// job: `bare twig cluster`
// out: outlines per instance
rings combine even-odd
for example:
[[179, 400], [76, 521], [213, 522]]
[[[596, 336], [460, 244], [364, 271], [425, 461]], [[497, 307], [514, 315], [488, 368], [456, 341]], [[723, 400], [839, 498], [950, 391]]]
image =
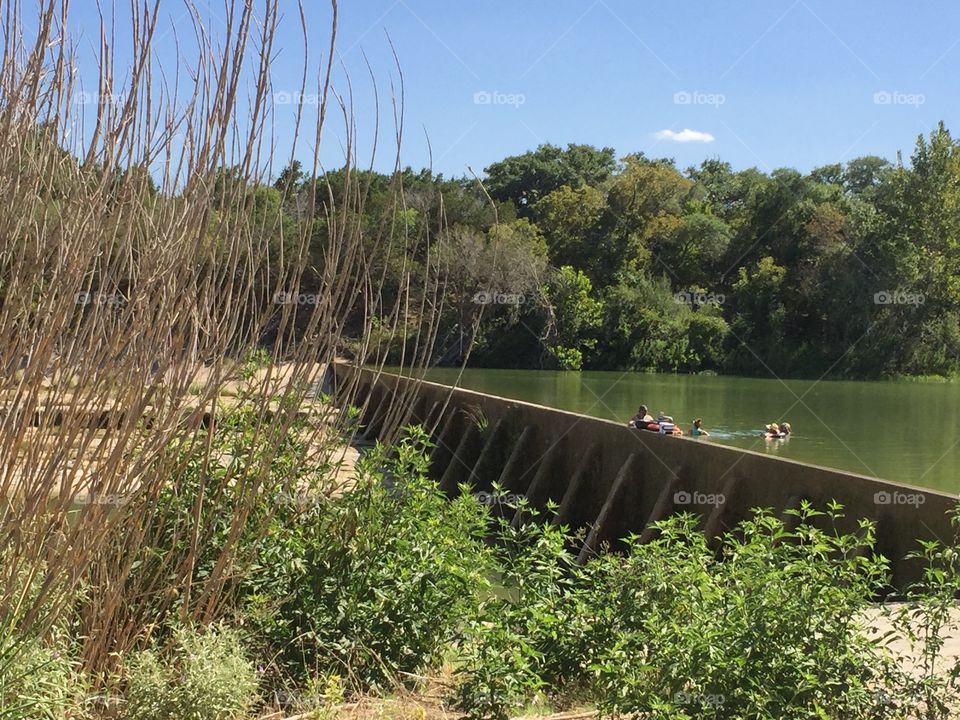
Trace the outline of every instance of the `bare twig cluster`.
[[[81, 596], [85, 662], [92, 671], [109, 668], [111, 656], [143, 641], [164, 598], [178, 598], [177, 608], [196, 621], [214, 620], [221, 611], [235, 572], [234, 546], [259, 489], [270, 478], [270, 451], [234, 464], [227, 486], [241, 498], [212, 573], [200, 586], [191, 585], [197, 549], [210, 537], [199, 505], [186, 534], [190, 551], [169, 559], [160, 573], [142, 575], [135, 560], [150, 537], [158, 489], [176, 481], [185, 463], [207, 463], [221, 395], [252, 351], [265, 347], [273, 361], [254, 379], [259, 447], [279, 445], [325, 365], [335, 361], [349, 335], [355, 362], [384, 363], [387, 348], [370, 333], [373, 324], [408, 334], [404, 365], [423, 366], [431, 358], [445, 275], [433, 237], [409, 237], [392, 218], [406, 207], [399, 175], [379, 228], [362, 222], [369, 187], [356, 159], [352, 102], [333, 88], [337, 6], [332, 0], [332, 26], [316, 61], [306, 35], [306, 7], [297, 16], [304, 39], [301, 91], [314, 90], [320, 102], [296, 108], [295, 137], [274, 138], [271, 65], [283, 16], [279, 0], [222, 3], [223, 29], [212, 33], [193, 4], [178, 5], [190, 22], [174, 21], [170, 2], [132, 0], [126, 25], [102, 18], [96, 52], [96, 91], [80, 85], [85, 66], [71, 37], [67, 0], [40, 0], [37, 19], [27, 23], [19, 1], [3, 6], [0, 77], [0, 227], [0, 611], [8, 624], [41, 631]], [[283, 190], [281, 205], [271, 204], [266, 181], [277, 162], [305, 151], [312, 154], [311, 182]], [[332, 117], [342, 124], [345, 158], [335, 186], [320, 164], [321, 137]], [[328, 422], [315, 424], [316, 440], [333, 453], [342, 436]], [[402, 81], [391, 92], [396, 148], [402, 139]], [[295, 204], [294, 222], [283, 210]]]

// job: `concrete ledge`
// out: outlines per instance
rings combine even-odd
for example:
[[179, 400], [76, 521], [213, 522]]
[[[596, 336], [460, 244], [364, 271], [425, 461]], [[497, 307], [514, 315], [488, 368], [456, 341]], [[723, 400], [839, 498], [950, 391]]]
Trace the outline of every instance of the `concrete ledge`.
[[[954, 495], [683, 437], [663, 436], [602, 419], [388, 373], [337, 365], [330, 369], [326, 384], [335, 395], [338, 388], [356, 387], [367, 404], [361, 417], [378, 419], [377, 436], [387, 439], [398, 429], [380, 420], [392, 414], [409, 422], [424, 423], [437, 445], [435, 457], [443, 459], [440, 478], [444, 489], [451, 492], [465, 482], [479, 491], [489, 490], [494, 478], [503, 478], [509, 492], [526, 495], [537, 506], [552, 500], [562, 505], [561, 521], [593, 531], [591, 545], [635, 533], [650, 537], [650, 524], [678, 511], [696, 513], [708, 537], [718, 536], [749, 516], [754, 508], [769, 508], [781, 516], [807, 499], [822, 509], [833, 499], [844, 505], [845, 515], [837, 529], [856, 533], [861, 517], [877, 523], [877, 550], [891, 560], [894, 587], [902, 588], [918, 577], [921, 567], [904, 557], [917, 547], [917, 539], [951, 541], [954, 535], [947, 513], [958, 503]], [[408, 408], [443, 406], [439, 423]], [[514, 457], [513, 449], [523, 438], [522, 457]]]

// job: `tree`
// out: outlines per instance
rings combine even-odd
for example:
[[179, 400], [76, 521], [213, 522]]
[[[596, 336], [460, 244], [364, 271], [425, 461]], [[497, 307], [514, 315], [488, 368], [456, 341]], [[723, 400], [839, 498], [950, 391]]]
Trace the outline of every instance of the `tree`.
[[551, 192], [565, 185], [575, 188], [585, 184], [596, 186], [606, 181], [616, 169], [615, 151], [611, 148], [598, 149], [588, 145], [569, 144], [565, 150], [551, 144], [543, 144], [535, 150], [494, 163], [486, 168], [486, 187], [493, 199], [514, 202], [520, 217], [528, 217], [534, 204]]
[[458, 226], [449, 230], [442, 244], [442, 262], [445, 267], [446, 283], [446, 298], [457, 312], [445, 343], [448, 350], [447, 361], [459, 360], [477, 337], [482, 345], [490, 328], [514, 325], [525, 308], [541, 305], [540, 293], [547, 264], [546, 244], [538, 228], [523, 218], [510, 224], [494, 226], [485, 235], [474, 229]]
[[536, 221], [546, 237], [551, 262], [558, 267], [569, 265], [586, 271], [595, 278], [599, 267], [603, 262], [603, 231], [602, 222], [606, 208], [606, 197], [604, 193], [588, 184], [573, 189], [567, 184], [541, 198], [534, 208]]
[[662, 161], [651, 161], [639, 154], [625, 157], [625, 169], [612, 180], [608, 197], [608, 211], [611, 225], [610, 236], [605, 249], [604, 273], [600, 276], [606, 285], [616, 273], [641, 273], [648, 262], [652, 238], [667, 232], [677, 223], [693, 187], [693, 182], [682, 176], [672, 164]]
[[766, 256], [756, 262], [752, 268], [739, 267], [738, 279], [733, 285], [733, 298], [735, 313], [732, 327], [734, 338], [737, 344], [728, 361], [736, 371], [762, 372], [785, 365], [786, 348], [783, 343], [783, 327], [786, 311], [781, 292], [787, 269], [776, 264], [772, 257]]
[[302, 163], [298, 160], [292, 160], [281, 172], [274, 183], [274, 188], [279, 191], [285, 196], [291, 195], [300, 190], [307, 179], [307, 176], [302, 167]]
[[893, 169], [892, 165], [886, 159], [875, 156], [862, 156], [850, 161], [846, 166], [843, 176], [843, 184], [847, 191], [855, 195], [864, 195], [877, 188], [887, 177]]
[[708, 213], [698, 211], [679, 217], [670, 216], [670, 222], [661, 223], [659, 232], [652, 232], [651, 243], [656, 265], [664, 268], [679, 287], [702, 282], [707, 278], [717, 277], [719, 273], [717, 265], [724, 256], [731, 240], [732, 232], [724, 221]]
[[823, 184], [842, 186], [845, 179], [844, 169], [842, 163], [834, 163], [816, 168], [812, 170], [809, 177], [815, 182]]
[[551, 316], [547, 331], [546, 346], [560, 368], [568, 370], [579, 370], [583, 367], [584, 351], [592, 350], [596, 345], [594, 333], [601, 323], [603, 306], [601, 302], [591, 297], [592, 285], [589, 279], [584, 273], [569, 266], [563, 266], [551, 277], [546, 290]]

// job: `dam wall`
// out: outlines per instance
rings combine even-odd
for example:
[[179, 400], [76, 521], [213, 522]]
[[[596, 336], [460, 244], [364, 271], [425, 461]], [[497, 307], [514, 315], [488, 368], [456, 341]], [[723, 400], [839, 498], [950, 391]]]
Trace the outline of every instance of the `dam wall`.
[[329, 369], [324, 388], [335, 397], [349, 398], [361, 408], [359, 440], [390, 439], [403, 424], [422, 424], [436, 443], [431, 455], [431, 474], [450, 495], [466, 484], [482, 499], [494, 503], [493, 484], [501, 485], [503, 493], [526, 497], [533, 506], [543, 508], [550, 500], [558, 505], [557, 521], [587, 533], [578, 554], [582, 560], [634, 533], [646, 541], [655, 535], [654, 523], [680, 511], [695, 513], [706, 536], [713, 541], [760, 507], [770, 509], [790, 526], [796, 521], [788, 512], [808, 500], [821, 510], [833, 499], [843, 505], [845, 516], [838, 525], [843, 532], [859, 532], [860, 517], [876, 522], [876, 549], [891, 560], [892, 584], [901, 589], [920, 577], [921, 565], [905, 556], [918, 548], [917, 539], [951, 541], [955, 534], [948, 517], [958, 498], [948, 494], [720, 445], [701, 439], [668, 436], [632, 429], [623, 424], [529, 403], [372, 370], [336, 365]]

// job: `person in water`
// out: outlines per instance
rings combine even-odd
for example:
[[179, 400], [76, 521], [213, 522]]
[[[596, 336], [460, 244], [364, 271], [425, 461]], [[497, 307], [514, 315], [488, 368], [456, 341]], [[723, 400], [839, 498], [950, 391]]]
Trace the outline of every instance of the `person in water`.
[[693, 437], [697, 437], [701, 436], [708, 437], [709, 433], [702, 429], [701, 425], [702, 421], [702, 418], [696, 418], [693, 422], [690, 435]]
[[649, 414], [646, 406], [642, 404], [639, 408], [637, 414], [627, 423], [631, 427], [639, 427], [642, 425], [653, 422], [653, 418]]
[[763, 434], [764, 439], [778, 439], [785, 436], [781, 433], [780, 426], [776, 423], [771, 423], [766, 426], [766, 430]]
[[786, 422], [779, 423], [781, 433], [785, 435], [785, 436], [789, 436], [792, 432], [792, 428], [790, 424]]

